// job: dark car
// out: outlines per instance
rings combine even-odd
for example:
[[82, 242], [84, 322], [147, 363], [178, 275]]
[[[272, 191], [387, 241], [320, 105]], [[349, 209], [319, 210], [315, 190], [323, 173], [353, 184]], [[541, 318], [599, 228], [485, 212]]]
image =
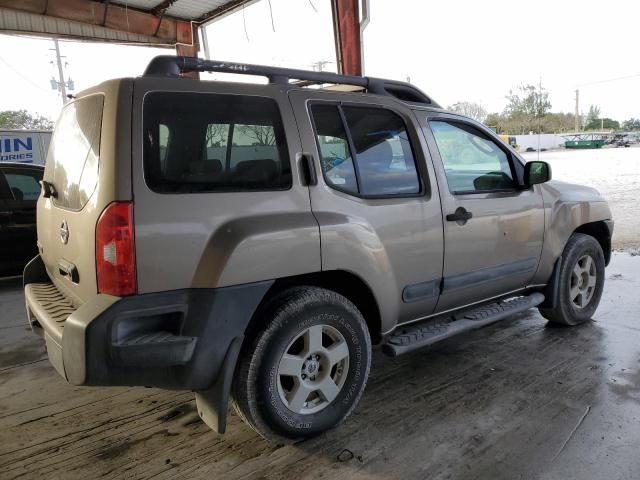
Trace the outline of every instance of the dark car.
[[15, 163], [0, 163], [0, 276], [15, 275], [21, 274], [24, 267], [29, 260], [37, 255], [36, 214], [36, 204], [41, 188], [39, 183], [43, 176], [44, 166]]

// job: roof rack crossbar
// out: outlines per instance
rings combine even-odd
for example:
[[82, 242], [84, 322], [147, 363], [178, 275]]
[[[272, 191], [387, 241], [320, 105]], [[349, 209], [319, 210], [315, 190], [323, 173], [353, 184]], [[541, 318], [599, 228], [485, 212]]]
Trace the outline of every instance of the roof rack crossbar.
[[282, 84], [288, 84], [292, 80], [299, 80], [298, 85], [323, 84], [340, 84], [357, 86], [365, 88], [372, 93], [387, 95], [391, 95], [404, 100], [420, 103], [427, 103], [437, 107], [434, 101], [416, 87], [408, 83], [361, 76], [344, 75], [327, 72], [321, 72], [251, 64], [213, 60], [206, 60], [195, 57], [177, 56], [170, 56], [166, 55], [153, 58], [144, 72], [144, 76], [179, 76], [183, 73], [192, 72], [215, 72], [262, 76], [267, 77], [271, 83]]

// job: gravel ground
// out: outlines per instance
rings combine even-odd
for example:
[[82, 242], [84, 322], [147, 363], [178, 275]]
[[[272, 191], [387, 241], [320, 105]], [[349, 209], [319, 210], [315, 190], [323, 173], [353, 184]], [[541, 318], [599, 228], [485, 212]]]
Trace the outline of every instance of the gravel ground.
[[[629, 148], [607, 148], [591, 150], [564, 150], [540, 152], [539, 159], [550, 163], [552, 167], [552, 175], [554, 179], [591, 186], [600, 191], [609, 202], [612, 210], [615, 223], [613, 242], [614, 248], [623, 249], [634, 247], [640, 247], [640, 208], [638, 203], [640, 199], [640, 144]], [[528, 160], [538, 159], [538, 153], [523, 153], [524, 158]]]

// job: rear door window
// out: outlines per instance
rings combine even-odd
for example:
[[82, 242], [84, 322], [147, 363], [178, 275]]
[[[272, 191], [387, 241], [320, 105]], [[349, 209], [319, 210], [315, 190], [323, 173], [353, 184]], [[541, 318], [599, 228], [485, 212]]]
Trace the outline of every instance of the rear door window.
[[322, 167], [327, 183], [337, 189], [352, 193], [358, 193], [358, 188], [354, 166], [348, 142], [347, 135], [341, 120], [340, 113], [336, 105], [315, 104], [311, 107], [320, 155]]
[[325, 180], [333, 188], [358, 195], [374, 197], [415, 195], [420, 193], [421, 186], [412, 149], [404, 122], [399, 116], [390, 110], [375, 107], [347, 106], [327, 104], [317, 104], [310, 106]]
[[283, 190], [291, 187], [291, 169], [282, 121], [276, 102], [270, 98], [235, 95], [213, 94], [201, 94], [186, 92], [152, 92], [145, 97], [144, 110], [144, 154], [145, 178], [149, 187], [156, 192], [165, 193], [222, 192]]
[[50, 146], [46, 167], [45, 178], [54, 185], [58, 195], [54, 200], [55, 205], [74, 210], [80, 210], [85, 205], [95, 189], [98, 178], [100, 139], [104, 99], [103, 95], [92, 95], [68, 103], [64, 108], [57, 122]]
[[343, 107], [345, 116], [349, 130], [352, 136], [360, 182], [360, 192], [365, 195], [399, 195], [416, 194], [420, 192], [420, 184], [416, 168], [414, 156], [403, 120], [397, 115], [389, 110], [380, 108], [352, 107]]

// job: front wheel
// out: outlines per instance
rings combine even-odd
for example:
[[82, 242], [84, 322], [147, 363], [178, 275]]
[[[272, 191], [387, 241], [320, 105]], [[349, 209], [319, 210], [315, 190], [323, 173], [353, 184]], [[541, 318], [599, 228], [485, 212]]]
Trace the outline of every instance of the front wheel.
[[574, 233], [569, 239], [564, 249], [558, 277], [553, 282], [551, 290], [556, 292], [556, 305], [552, 308], [541, 308], [540, 313], [551, 322], [564, 325], [578, 325], [590, 319], [598, 307], [604, 284], [604, 278], [605, 261], [601, 246], [595, 238], [586, 234]]
[[233, 386], [233, 405], [241, 417], [263, 437], [277, 441], [277, 437], [294, 439], [316, 435], [335, 426], [350, 414], [355, 407], [365, 387], [371, 362], [371, 343], [367, 326], [360, 312], [349, 300], [335, 292], [314, 287], [298, 287], [290, 290], [273, 299], [265, 310], [264, 326], [243, 349]]

